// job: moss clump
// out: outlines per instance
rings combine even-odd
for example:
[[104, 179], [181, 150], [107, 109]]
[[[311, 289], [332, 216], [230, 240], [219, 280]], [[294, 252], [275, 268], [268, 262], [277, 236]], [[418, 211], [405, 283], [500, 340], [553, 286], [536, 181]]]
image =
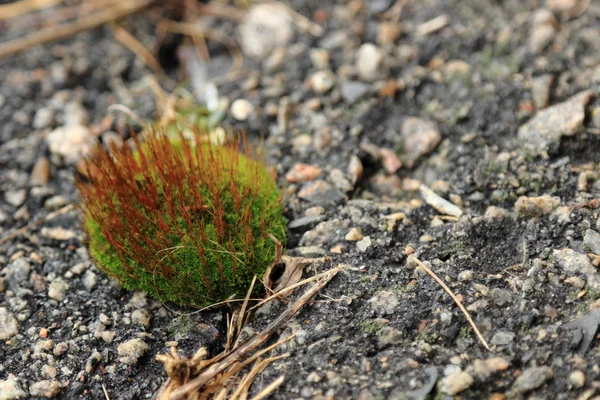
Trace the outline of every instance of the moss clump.
[[[274, 258], [276, 245], [269, 234], [285, 242], [286, 225], [279, 192], [274, 179], [246, 142], [237, 140], [225, 146], [206, 144], [195, 145], [181, 135], [175, 139], [166, 131], [149, 133], [143, 142], [136, 140], [137, 152], [125, 147], [109, 152], [98, 152], [89, 163], [89, 182], [79, 182], [78, 187], [85, 215], [84, 225], [89, 237], [90, 253], [100, 267], [123, 284], [125, 288], [145, 291], [162, 300], [190, 306], [203, 307], [226, 299], [233, 295], [244, 296], [254, 275], [261, 277]], [[201, 135], [196, 135], [194, 143], [203, 143]], [[261, 291], [258, 284], [255, 292]]]

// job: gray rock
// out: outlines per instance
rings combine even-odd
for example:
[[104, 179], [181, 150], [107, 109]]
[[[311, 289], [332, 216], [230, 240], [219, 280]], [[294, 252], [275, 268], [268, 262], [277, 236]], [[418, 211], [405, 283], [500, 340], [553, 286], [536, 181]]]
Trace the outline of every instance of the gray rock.
[[506, 331], [500, 331], [496, 333], [495, 333], [493, 337], [492, 338], [492, 343], [496, 345], [503, 346], [509, 345], [513, 342], [516, 335], [515, 333]]
[[298, 197], [304, 200], [308, 201], [314, 205], [326, 205], [332, 203], [336, 203], [344, 199], [344, 195], [339, 190], [323, 180], [316, 180], [316, 181], [305, 184], [302, 189], [298, 194]]
[[340, 84], [341, 93], [346, 103], [351, 104], [355, 103], [355, 102], [366, 94], [370, 86], [362, 82], [352, 81], [342, 81]]
[[582, 355], [586, 353], [595, 337], [599, 326], [600, 326], [600, 308], [592, 311], [586, 315], [568, 324], [564, 325], [564, 328], [574, 330], [572, 343], [573, 347], [578, 347], [577, 352]]
[[596, 270], [586, 255], [567, 248], [560, 250], [553, 250], [553, 255], [556, 259], [560, 267], [570, 274], [575, 274], [582, 273], [589, 276], [595, 274]]
[[7, 265], [6, 270], [5, 279], [9, 287], [14, 289], [22, 283], [27, 282], [30, 272], [31, 268], [30, 264], [25, 257], [21, 257], [10, 263]]
[[399, 303], [397, 296], [393, 293], [389, 291], [381, 291], [367, 301], [371, 304], [372, 309], [379, 315], [393, 314], [396, 310], [396, 308]]
[[350, 224], [350, 220], [337, 220], [321, 222], [312, 230], [305, 232], [300, 242], [300, 246], [323, 246], [326, 244], [333, 244], [333, 242], [342, 240]]
[[489, 295], [490, 299], [498, 306], [502, 307], [511, 304], [513, 300], [511, 292], [507, 290], [499, 288], [495, 288], [489, 291]]
[[10, 338], [18, 333], [18, 323], [14, 316], [9, 312], [7, 308], [3, 307], [0, 310], [0, 340], [6, 340]]
[[538, 388], [544, 384], [545, 382], [553, 377], [553, 372], [551, 368], [546, 366], [540, 367], [532, 367], [524, 370], [522, 374], [516, 379], [512, 387], [512, 391], [517, 394], [523, 394], [531, 390]]
[[356, 243], [356, 245], [359, 251], [364, 252], [371, 246], [372, 242], [370, 236], [366, 236]]
[[311, 216], [307, 216], [296, 219], [292, 221], [288, 224], [288, 228], [291, 229], [296, 229], [303, 228], [308, 226], [312, 226], [322, 221], [325, 217], [324, 215], [315, 215]]
[[84, 274], [81, 279], [84, 286], [88, 291], [90, 291], [96, 286], [98, 278], [97, 279], [97, 274], [90, 270], [87, 270]]
[[389, 345], [393, 345], [398, 344], [402, 341], [403, 332], [397, 329], [392, 327], [387, 326], [380, 329], [377, 333], [377, 338], [379, 346], [382, 347]]
[[597, 232], [591, 229], [588, 229], [585, 233], [584, 238], [583, 240], [586, 246], [595, 254], [600, 255], [600, 233]]
[[26, 397], [27, 393], [22, 389], [18, 381], [14, 378], [9, 378], [5, 380], [0, 380], [0, 400], [12, 400]]
[[572, 136], [576, 134], [583, 124], [585, 117], [585, 108], [595, 94], [591, 89], [581, 92], [562, 103], [547, 108], [537, 112], [535, 116], [519, 128], [518, 133], [518, 138], [524, 148], [529, 152], [533, 154], [542, 154], [548, 151], [551, 146], [557, 146], [562, 136]]
[[66, 293], [69, 288], [69, 284], [61, 278], [58, 278], [50, 283], [48, 291], [48, 297], [49, 297], [60, 302], [65, 299]]
[[411, 117], [404, 120], [402, 124], [401, 131], [402, 147], [403, 153], [401, 158], [404, 164], [408, 168], [412, 168], [418, 158], [433, 151], [440, 142], [442, 138], [436, 127], [431, 123], [416, 117]]
[[130, 365], [135, 365], [140, 357], [142, 357], [151, 347], [142, 340], [143, 339], [136, 338], [120, 344], [117, 349], [120, 359], [119, 359], [122, 363]]

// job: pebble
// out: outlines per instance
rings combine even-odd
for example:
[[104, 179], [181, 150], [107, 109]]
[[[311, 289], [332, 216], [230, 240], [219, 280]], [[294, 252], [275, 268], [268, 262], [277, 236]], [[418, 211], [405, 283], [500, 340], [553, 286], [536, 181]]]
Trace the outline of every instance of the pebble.
[[336, 203], [344, 199], [344, 195], [336, 188], [321, 180], [319, 180], [306, 184], [298, 194], [298, 197], [315, 205], [324, 205], [332, 203]]
[[359, 251], [364, 252], [371, 246], [372, 242], [370, 236], [365, 236], [365, 237], [357, 242], [356, 245]]
[[232, 117], [239, 121], [246, 121], [254, 111], [254, 106], [248, 100], [244, 99], [236, 99], [231, 105], [230, 110]]
[[344, 173], [339, 169], [335, 168], [331, 170], [329, 176], [329, 180], [334, 183], [334, 186], [338, 189], [343, 192], [348, 192], [352, 191], [354, 186], [352, 184], [346, 177]]
[[517, 199], [514, 206], [514, 210], [521, 215], [528, 217], [538, 217], [552, 213], [555, 210], [560, 206], [562, 200], [558, 197], [554, 197], [549, 195], [542, 195], [544, 196], [532, 197], [522, 196]]
[[5, 279], [8, 284], [10, 288], [15, 288], [22, 283], [27, 282], [31, 269], [31, 265], [24, 256], [9, 263], [6, 268], [5, 273]]
[[57, 371], [55, 367], [51, 365], [44, 365], [41, 370], [41, 376], [47, 379], [52, 379], [56, 377], [57, 373]]
[[500, 357], [494, 357], [486, 360], [476, 359], [473, 364], [473, 371], [477, 378], [485, 381], [494, 373], [501, 371], [507, 370], [510, 365], [508, 361]]
[[64, 342], [61, 342], [56, 344], [53, 350], [53, 354], [58, 357], [64, 354], [68, 351], [69, 347], [68, 343]]
[[585, 233], [583, 240], [586, 246], [595, 254], [600, 255], [600, 233], [597, 232], [591, 229], [587, 229]]
[[424, 184], [421, 184], [420, 189], [421, 194], [425, 202], [434, 208], [441, 213], [444, 214], [453, 216], [458, 217], [462, 216], [463, 212], [460, 208], [438, 195], [432, 190]]
[[379, 23], [377, 34], [377, 43], [382, 46], [389, 45], [393, 44], [399, 37], [402, 32], [402, 28], [401, 24], [391, 21], [383, 21]]
[[330, 53], [328, 50], [320, 48], [312, 48], [310, 51], [309, 56], [314, 67], [319, 70], [323, 70], [329, 68], [330, 57]]
[[292, 21], [286, 9], [273, 3], [253, 5], [248, 11], [243, 21], [238, 27], [238, 36], [242, 50], [247, 55], [256, 59], [264, 59], [277, 47], [285, 47], [292, 37], [293, 33]]
[[322, 215], [309, 215], [296, 219], [292, 221], [288, 224], [289, 229], [296, 229], [314, 225], [322, 221], [325, 217]]
[[540, 53], [553, 41], [556, 34], [556, 29], [553, 25], [546, 23], [534, 26], [531, 31], [529, 36], [528, 45], [530, 52], [534, 53]]
[[38, 396], [42, 397], [51, 398], [55, 396], [60, 392], [61, 388], [59, 382], [52, 380], [43, 380], [38, 382], [34, 383], [29, 387], [29, 391], [32, 396]]
[[550, 74], [545, 74], [537, 77], [533, 78], [532, 83], [532, 96], [533, 102], [537, 110], [543, 109], [548, 106], [550, 95], [550, 89], [554, 81], [554, 76]]
[[91, 291], [96, 285], [98, 280], [97, 275], [97, 274], [90, 270], [87, 270], [83, 275], [81, 279], [83, 284], [86, 289], [86, 290]]
[[81, 125], [71, 125], [57, 128], [48, 134], [46, 141], [52, 154], [63, 157], [64, 161], [69, 164], [77, 164], [81, 159], [89, 154], [97, 142], [89, 128]]
[[44, 208], [49, 211], [54, 211], [59, 209], [65, 206], [68, 202], [68, 201], [64, 196], [60, 195], [56, 195], [47, 199], [44, 203]]
[[61, 278], [57, 278], [50, 283], [48, 291], [48, 297], [49, 297], [60, 302], [65, 299], [66, 293], [69, 288], [69, 284]]
[[330, 90], [335, 84], [335, 76], [331, 70], [323, 70], [315, 72], [310, 78], [311, 88], [318, 94], [324, 94]]
[[36, 162], [31, 172], [30, 179], [30, 186], [42, 186], [47, 184], [49, 180], [50, 176], [50, 161], [45, 157], [40, 157]]
[[552, 254], [557, 261], [560, 267], [566, 272], [570, 274], [577, 274], [581, 273], [588, 276], [592, 276], [596, 274], [596, 270], [586, 255], [575, 251], [569, 248], [565, 248], [561, 250], [554, 249]]
[[523, 125], [519, 127], [517, 136], [523, 147], [529, 152], [533, 154], [542, 154], [548, 151], [551, 146], [557, 146], [563, 136], [573, 136], [578, 132], [585, 119], [585, 110], [587, 105], [596, 94], [591, 90], [586, 90], [573, 96], [566, 101], [549, 107], [537, 112], [536, 115]]
[[553, 377], [553, 372], [551, 368], [546, 366], [540, 367], [532, 367], [525, 369], [521, 375], [514, 382], [512, 387], [512, 391], [517, 394], [523, 394], [531, 390], [538, 388], [544, 384], [545, 382]]
[[492, 340], [491, 341], [494, 345], [501, 346], [505, 346], [510, 344], [514, 341], [516, 334], [512, 332], [504, 331], [499, 331], [492, 336]]
[[347, 104], [353, 104], [367, 93], [369, 89], [369, 86], [361, 82], [353, 81], [341, 81], [340, 85], [341, 93], [343, 98]]
[[500, 307], [506, 306], [512, 303], [513, 299], [512, 298], [512, 293], [507, 290], [499, 288], [494, 288], [489, 291], [489, 296], [493, 303]]
[[318, 177], [321, 173], [321, 169], [317, 165], [313, 165], [301, 163], [295, 163], [286, 175], [286, 180], [291, 183], [304, 182], [312, 181]]
[[34, 129], [43, 129], [51, 126], [54, 121], [54, 111], [47, 107], [41, 107], [35, 112], [32, 125]]
[[350, 159], [347, 170], [349, 176], [353, 185], [356, 185], [362, 176], [364, 171], [363, 165], [359, 157], [354, 154]]
[[144, 309], [136, 309], [132, 314], [131, 318], [133, 324], [139, 325], [143, 327], [145, 331], [149, 328], [150, 324], [150, 314]]
[[502, 218], [503, 217], [507, 214], [507, 210], [506, 210], [501, 207], [493, 206], [489, 206], [486, 210], [484, 214], [484, 218], [489, 221]]
[[400, 136], [402, 141], [403, 155], [406, 167], [412, 169], [418, 158], [431, 152], [435, 149], [440, 142], [442, 138], [436, 127], [431, 123], [416, 117], [408, 117], [402, 123]]
[[345, 240], [350, 241], [358, 241], [362, 240], [364, 236], [363, 233], [362, 228], [358, 227], [352, 227], [345, 237]]
[[390, 345], [397, 345], [401, 343], [403, 336], [403, 332], [395, 328], [389, 326], [385, 326], [380, 329], [377, 333], [377, 341], [379, 346], [382, 347]]
[[369, 43], [365, 43], [357, 50], [356, 61], [356, 67], [361, 80], [369, 82], [376, 80], [380, 76], [384, 57], [382, 52], [375, 44]]
[[5, 380], [0, 380], [0, 400], [10, 400], [23, 398], [27, 396], [27, 394], [21, 387], [18, 381], [13, 377], [9, 377]]
[[391, 314], [395, 313], [397, 307], [399, 303], [397, 296], [391, 291], [381, 291], [368, 300], [372, 308], [378, 315], [382, 315]]
[[10, 338], [18, 333], [18, 323], [14, 316], [10, 313], [8, 309], [4, 307], [0, 307], [0, 340], [6, 340]]
[[50, 239], [61, 241], [66, 241], [77, 237], [77, 233], [75, 231], [64, 229], [66, 228], [59, 227], [49, 228], [45, 227], [41, 229], [41, 236]]
[[394, 151], [386, 148], [380, 148], [381, 161], [383, 166], [386, 172], [393, 175], [396, 171], [402, 167], [402, 163]]
[[454, 395], [463, 391], [467, 389], [474, 383], [474, 379], [469, 373], [462, 371], [449, 376], [445, 377], [441, 382], [440, 390], [444, 393], [450, 395]]
[[468, 270], [464, 270], [466, 271], [461, 271], [458, 275], [458, 280], [462, 282], [467, 282], [472, 280], [474, 275], [472, 271]]
[[15, 190], [10, 190], [5, 192], [4, 197], [6, 202], [12, 206], [16, 208], [20, 207], [24, 203], [26, 199], [27, 191], [24, 189], [19, 189]]
[[151, 347], [142, 340], [143, 339], [136, 338], [120, 344], [118, 346], [117, 351], [120, 358], [119, 361], [125, 364], [131, 365], [135, 365], [140, 357], [142, 357]]
[[77, 101], [71, 101], [66, 104], [64, 108], [64, 126], [87, 126], [89, 118], [87, 111], [83, 105]]
[[95, 337], [98, 338], [102, 339], [105, 343], [112, 343], [113, 340], [116, 335], [116, 332], [104, 330], [105, 331], [100, 331], [95, 333]]
[[336, 219], [334, 220], [321, 222], [312, 230], [305, 232], [300, 242], [300, 246], [323, 246], [329, 243], [335, 242], [343, 238], [342, 234], [348, 229], [350, 222], [349, 220], [340, 220]]
[[585, 374], [581, 371], [576, 370], [578, 371], [573, 371], [569, 376], [569, 380], [572, 386], [577, 389], [582, 388], [585, 384]]

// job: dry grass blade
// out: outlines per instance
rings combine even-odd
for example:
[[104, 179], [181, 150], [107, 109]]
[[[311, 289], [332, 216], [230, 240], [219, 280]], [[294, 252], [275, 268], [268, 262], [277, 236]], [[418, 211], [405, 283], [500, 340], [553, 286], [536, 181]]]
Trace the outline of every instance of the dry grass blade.
[[144, 64], [154, 71], [158, 75], [164, 78], [166, 74], [156, 59], [148, 49], [137, 39], [117, 23], [113, 21], [109, 25], [115, 39], [124, 46], [126, 47], [145, 63]]
[[62, 208], [49, 214], [46, 216], [27, 225], [8, 234], [4, 237], [0, 239], [0, 244], [2, 244], [9, 240], [14, 238], [30, 229], [31, 229], [38, 225], [51, 220], [70, 211], [75, 208], [75, 204], [68, 204]]
[[470, 315], [459, 300], [445, 283], [430, 269], [423, 263], [414, 256], [408, 256], [416, 263], [436, 281], [451, 297], [461, 310], [467, 319], [483, 346], [488, 350], [490, 350], [489, 346], [472, 319]]
[[22, 0], [16, 2], [0, 5], [0, 21], [9, 19], [45, 8], [48, 8], [60, 3], [64, 0]]
[[[263, 354], [279, 346], [284, 342], [291, 339], [293, 335], [282, 340], [264, 349], [257, 351], [258, 347], [276, 332], [320, 291], [343, 268], [339, 266], [321, 274], [315, 284], [309, 289], [294, 303], [273, 321], [262, 331], [254, 335], [243, 344], [226, 353], [220, 355], [211, 360], [206, 361], [203, 367], [193, 379], [178, 387], [173, 388], [169, 386], [159, 394], [159, 398], [172, 400], [195, 397], [199, 390], [215, 384], [220, 389], [223, 375], [228, 378], [233, 376], [248, 364], [259, 358]], [[176, 354], [158, 356], [163, 360], [177, 357]], [[216, 378], [217, 382], [210, 383]]]
[[71, 23], [67, 23], [60, 25], [47, 27], [29, 35], [0, 45], [0, 59], [38, 45], [66, 38], [78, 33], [95, 28], [109, 22], [137, 12], [153, 4], [155, 0], [128, 0], [108, 7], [91, 15], [82, 17]]
[[261, 400], [268, 396], [281, 385], [284, 381], [284, 376], [282, 375], [266, 387], [254, 397], [253, 396], [252, 400]]

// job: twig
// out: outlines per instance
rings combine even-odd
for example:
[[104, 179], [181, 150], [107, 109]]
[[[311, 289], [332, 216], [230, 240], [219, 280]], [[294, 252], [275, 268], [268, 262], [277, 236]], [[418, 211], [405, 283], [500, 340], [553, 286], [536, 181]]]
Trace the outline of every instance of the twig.
[[461, 310], [465, 316], [475, 332], [478, 338], [484, 347], [488, 350], [491, 350], [488, 344], [482, 335], [469, 314], [460, 301], [453, 293], [447, 285], [430, 269], [423, 263], [412, 255], [408, 257], [415, 262], [433, 278], [451, 297]]
[[108, 22], [116, 20], [125, 16], [139, 11], [151, 5], [155, 0], [131, 0], [120, 3], [116, 6], [103, 10], [91, 15], [83, 17], [72, 23], [67, 23], [62, 25], [47, 27], [29, 35], [0, 45], [0, 59], [38, 45], [66, 38], [80, 32], [92, 29], [102, 25]]
[[110, 398], [105, 385], [104, 384], [103, 382], [102, 385], [103, 390], [106, 400], [110, 400]]
[[197, 390], [205, 384], [216, 375], [223, 371], [228, 367], [244, 359], [253, 351], [267, 340], [271, 335], [277, 331], [329, 282], [340, 270], [338, 267], [331, 270], [311, 288], [304, 293], [296, 302], [271, 323], [261, 332], [251, 337], [246, 343], [227, 354], [218, 362], [212, 365], [191, 381], [184, 385], [172, 391], [168, 398], [172, 400], [180, 399], [188, 393]]
[[71, 203], [58, 210], [51, 213], [46, 216], [12, 232], [8, 234], [4, 237], [0, 239], [0, 244], [2, 244], [9, 240], [10, 240], [42, 223], [47, 222], [74, 209], [75, 205]]
[[9, 19], [25, 14], [45, 8], [47, 8], [62, 2], [64, 0], [23, 0], [12, 3], [0, 5], [0, 21]]

